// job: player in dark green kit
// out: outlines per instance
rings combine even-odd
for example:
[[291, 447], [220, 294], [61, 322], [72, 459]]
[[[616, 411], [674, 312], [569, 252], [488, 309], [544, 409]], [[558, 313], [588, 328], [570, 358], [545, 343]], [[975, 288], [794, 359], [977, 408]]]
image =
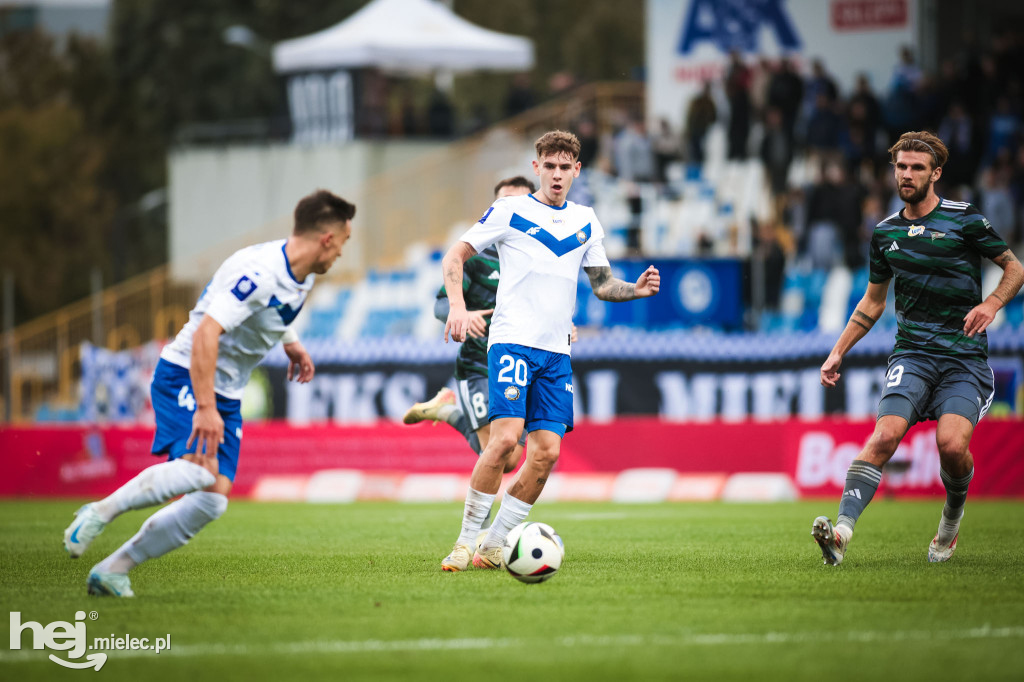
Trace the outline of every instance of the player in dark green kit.
[[[489, 319], [495, 304], [500, 271], [497, 249], [492, 247], [467, 260], [464, 267], [463, 290], [470, 317], [470, 328], [456, 360], [455, 376], [463, 409], [457, 407], [455, 393], [445, 386], [431, 400], [413, 405], [404, 415], [403, 423], [413, 424], [428, 420], [447, 422], [462, 434], [478, 456], [487, 444], [489, 433], [488, 363], [487, 358]], [[534, 184], [522, 175], [501, 180], [495, 188], [495, 198], [532, 193], [535, 189]], [[449, 309], [446, 290], [442, 285], [435, 303], [435, 316], [443, 322], [447, 320]], [[521, 458], [526, 432], [505, 464], [506, 473], [513, 470]]]
[[[816, 518], [811, 529], [826, 564], [838, 565], [843, 561], [855, 524], [880, 484], [882, 471], [911, 425], [921, 420], [937, 420], [936, 438], [940, 459], [940, 474], [947, 493], [938, 530], [928, 549], [929, 562], [948, 561], [955, 549], [969, 483], [975, 470], [969, 444], [973, 430], [988, 408], [993, 394], [993, 375], [987, 363], [987, 328], [1000, 308], [1015, 296], [1024, 282], [1024, 267], [975, 206], [941, 199], [933, 191], [949, 153], [940, 139], [928, 132], [907, 132], [891, 148], [896, 184], [905, 208], [879, 223], [872, 236], [869, 285], [821, 370], [821, 384], [835, 387], [843, 357], [871, 328], [884, 310], [889, 281], [895, 278], [895, 300], [898, 328], [894, 352], [890, 357], [874, 433], [849, 468], [835, 526], [826, 516]], [[1000, 282], [992, 293], [982, 300], [981, 259], [989, 258], [1004, 270]]]

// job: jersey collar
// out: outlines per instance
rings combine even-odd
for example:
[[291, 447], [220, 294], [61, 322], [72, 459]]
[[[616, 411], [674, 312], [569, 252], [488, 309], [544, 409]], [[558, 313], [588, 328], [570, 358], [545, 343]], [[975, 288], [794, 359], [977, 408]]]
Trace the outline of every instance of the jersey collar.
[[540, 204], [546, 207], [550, 208], [554, 210], [562, 210], [566, 208], [568, 202], [566, 201], [560, 206], [553, 206], [542, 202], [534, 196], [531, 192], [528, 196], [535, 201]]
[[298, 284], [303, 284], [304, 282], [297, 279], [291, 268], [288, 258], [286, 249], [287, 243], [287, 238], [281, 248], [283, 254], [285, 266], [290, 277]]

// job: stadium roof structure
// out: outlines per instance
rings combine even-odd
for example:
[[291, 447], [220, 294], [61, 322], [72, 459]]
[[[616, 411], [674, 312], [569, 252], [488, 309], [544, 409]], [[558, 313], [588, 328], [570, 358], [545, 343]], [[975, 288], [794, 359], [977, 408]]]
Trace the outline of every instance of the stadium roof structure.
[[289, 73], [352, 68], [373, 67], [388, 71], [428, 73], [443, 70], [458, 72], [481, 70], [498, 70], [519, 71], [531, 68], [534, 62], [533, 42], [527, 38], [484, 29], [461, 18], [441, 3], [430, 0], [374, 0], [342, 22], [319, 32], [277, 43], [273, 48], [273, 61], [276, 72]]

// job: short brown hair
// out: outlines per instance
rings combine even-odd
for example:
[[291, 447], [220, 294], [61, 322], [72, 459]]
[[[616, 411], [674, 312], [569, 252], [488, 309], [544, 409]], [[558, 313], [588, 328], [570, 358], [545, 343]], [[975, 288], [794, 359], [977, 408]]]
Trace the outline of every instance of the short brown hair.
[[577, 161], [579, 157], [581, 145], [579, 139], [573, 134], [569, 132], [560, 130], [555, 130], [547, 133], [542, 136], [536, 141], [535, 146], [537, 157], [540, 158], [553, 154], [568, 153], [573, 161]]
[[536, 188], [533, 182], [532, 182], [524, 176], [521, 175], [503, 179], [497, 183], [494, 189], [495, 197], [503, 187], [522, 187], [528, 189], [530, 193], [536, 192]]
[[319, 189], [300, 200], [295, 208], [293, 234], [299, 235], [321, 229], [322, 225], [335, 222], [346, 223], [354, 217], [356, 209], [355, 205], [326, 190]]
[[913, 131], [902, 134], [897, 142], [888, 150], [891, 155], [892, 163], [896, 162], [898, 151], [910, 151], [930, 154], [933, 160], [933, 168], [943, 167], [949, 158], [949, 151], [940, 138], [926, 131]]

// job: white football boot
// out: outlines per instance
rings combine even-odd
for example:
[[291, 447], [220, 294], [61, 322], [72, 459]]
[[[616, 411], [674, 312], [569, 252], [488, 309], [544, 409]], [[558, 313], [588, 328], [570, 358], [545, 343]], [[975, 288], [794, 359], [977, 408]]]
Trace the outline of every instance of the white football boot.
[[928, 562], [943, 562], [949, 560], [956, 549], [960, 523], [963, 517], [964, 512], [962, 508], [959, 516], [955, 521], [951, 521], [943, 516], [940, 520], [939, 528], [928, 549]]
[[104, 529], [107, 524], [99, 518], [98, 514], [93, 509], [92, 504], [86, 504], [75, 512], [75, 519], [64, 532], [64, 546], [70, 558], [78, 558], [85, 552], [91, 543]]
[[833, 526], [828, 517], [820, 516], [815, 519], [812, 528], [812, 536], [821, 549], [824, 563], [828, 565], [838, 566], [842, 563], [850, 538], [847, 530], [840, 531], [840, 526]]
[[88, 580], [88, 594], [96, 596], [110, 596], [126, 598], [135, 596], [131, 588], [130, 580], [126, 574], [112, 573], [104, 573], [93, 570], [90, 574]]
[[464, 571], [468, 568], [472, 555], [472, 551], [469, 546], [460, 544], [455, 544], [450, 554], [443, 559], [441, 563], [442, 570], [449, 572], [459, 572]]

